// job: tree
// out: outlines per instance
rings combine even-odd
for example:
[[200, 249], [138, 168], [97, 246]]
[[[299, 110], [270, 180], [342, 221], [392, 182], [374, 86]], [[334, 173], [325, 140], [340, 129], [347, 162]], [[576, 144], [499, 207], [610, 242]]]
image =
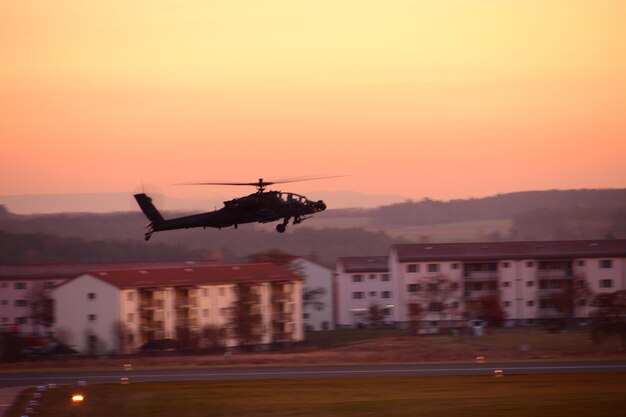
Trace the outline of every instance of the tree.
[[562, 290], [551, 294], [549, 298], [549, 302], [563, 317], [566, 324], [571, 324], [576, 317], [578, 306], [586, 302], [590, 299], [592, 293], [585, 278], [577, 275], [569, 279], [559, 280]]
[[54, 321], [53, 312], [53, 301], [50, 295], [49, 289], [47, 289], [43, 283], [39, 282], [34, 284], [29, 291], [27, 297], [29, 305], [31, 321], [36, 328], [36, 332], [39, 333], [39, 327], [42, 326], [47, 329], [51, 327]]
[[479, 300], [478, 319], [485, 321], [491, 326], [499, 327], [502, 326], [506, 318], [506, 314], [501, 305], [500, 295], [496, 294], [491, 294], [483, 296]]
[[618, 335], [621, 343], [622, 349], [626, 349], [626, 290], [621, 290], [611, 293], [605, 293], [596, 295], [591, 304], [596, 310], [592, 312], [592, 337], [595, 342], [599, 343], [606, 339], [609, 335]]
[[326, 289], [322, 287], [317, 287], [315, 288], [308, 288], [304, 289], [303, 294], [303, 303], [304, 307], [311, 307], [318, 311], [320, 311], [324, 309], [326, 305], [321, 299], [326, 293]]
[[119, 354], [126, 354], [131, 353], [132, 347], [133, 347], [134, 335], [127, 325], [120, 320], [116, 320], [112, 325], [112, 333], [114, 338], [117, 342], [117, 349]]
[[408, 315], [409, 319], [410, 327], [413, 333], [413, 334], [417, 335], [419, 333], [420, 323], [421, 319], [425, 312], [424, 308], [418, 303], [410, 303], [408, 306]]
[[422, 305], [427, 305], [427, 311], [438, 314], [441, 320], [447, 320], [449, 312], [455, 308], [453, 300], [457, 298], [458, 294], [458, 283], [452, 281], [444, 275], [433, 275], [425, 278], [421, 280], [420, 285], [421, 290], [417, 293]]
[[230, 305], [229, 326], [233, 331], [235, 337], [240, 345], [245, 346], [249, 346], [257, 344], [261, 341], [263, 332], [262, 325], [262, 316], [260, 310], [258, 288], [249, 284], [237, 284], [235, 288], [236, 300]]
[[367, 317], [367, 321], [370, 327], [376, 327], [384, 321], [384, 315], [383, 311], [378, 304], [372, 304], [368, 309]]
[[206, 325], [201, 329], [200, 340], [200, 347], [207, 350], [212, 351], [218, 351], [224, 348], [224, 344], [223, 331], [218, 326], [212, 325]]

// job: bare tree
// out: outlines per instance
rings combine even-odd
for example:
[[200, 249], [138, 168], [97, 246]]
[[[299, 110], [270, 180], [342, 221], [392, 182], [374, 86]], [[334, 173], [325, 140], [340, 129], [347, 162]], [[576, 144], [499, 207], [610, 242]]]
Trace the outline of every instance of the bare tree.
[[566, 325], [571, 325], [576, 317], [579, 306], [587, 302], [591, 298], [592, 293], [584, 276], [577, 275], [571, 278], [557, 281], [559, 286], [561, 287], [560, 291], [552, 293], [548, 299], [549, 304], [553, 306], [561, 315]]
[[444, 275], [435, 275], [421, 279], [421, 289], [417, 295], [423, 305], [427, 306], [426, 309], [429, 312], [438, 314], [440, 320], [444, 321], [448, 320], [449, 314], [456, 307], [453, 300], [458, 298], [459, 285]]
[[322, 287], [318, 287], [314, 288], [308, 288], [303, 291], [303, 307], [311, 307], [316, 310], [320, 311], [324, 309], [326, 305], [321, 299], [326, 293], [326, 289]]
[[200, 347], [204, 349], [208, 349], [210, 351], [218, 351], [224, 348], [224, 343], [223, 330], [217, 326], [213, 325], [206, 325], [201, 329], [200, 340]]
[[599, 343], [606, 339], [608, 335], [617, 335], [620, 339], [622, 350], [626, 349], [626, 290], [622, 290], [611, 293], [597, 294], [591, 304], [596, 310], [592, 312], [593, 323], [592, 326], [592, 337], [595, 342]]
[[123, 355], [126, 354], [131, 353], [135, 336], [128, 326], [120, 320], [118, 320], [113, 323], [112, 327], [112, 331], [114, 338], [117, 342], [117, 347], [118, 353]]
[[27, 298], [30, 311], [30, 318], [38, 334], [42, 325], [45, 329], [47, 334], [54, 321], [53, 312], [53, 300], [50, 296], [50, 291], [45, 286], [45, 284], [38, 282], [31, 287], [27, 295]]
[[377, 327], [381, 323], [382, 323], [384, 319], [384, 315], [383, 311], [378, 304], [372, 304], [368, 309], [367, 317], [367, 321], [370, 327]]
[[491, 326], [499, 327], [502, 326], [506, 318], [506, 313], [502, 307], [502, 305], [499, 294], [489, 294], [479, 298], [479, 304], [477, 318], [486, 322]]
[[413, 334], [415, 335], [419, 334], [420, 325], [421, 319], [424, 315], [425, 311], [421, 304], [417, 303], [410, 303], [408, 306], [408, 315], [410, 328]]
[[262, 317], [259, 304], [260, 298], [256, 287], [249, 284], [238, 284], [235, 288], [236, 298], [231, 305], [230, 309], [229, 324], [230, 328], [233, 329], [234, 335], [240, 345], [247, 346], [258, 344], [262, 338]]

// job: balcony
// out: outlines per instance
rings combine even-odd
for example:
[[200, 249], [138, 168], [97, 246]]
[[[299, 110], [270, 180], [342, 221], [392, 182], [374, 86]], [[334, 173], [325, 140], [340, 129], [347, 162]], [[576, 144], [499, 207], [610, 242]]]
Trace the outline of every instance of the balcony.
[[291, 321], [292, 319], [292, 314], [290, 313], [272, 313], [272, 319], [274, 322], [278, 322], [282, 323]]
[[147, 322], [142, 322], [140, 327], [142, 331], [162, 331], [164, 326], [164, 322], [162, 321], [151, 321]]
[[152, 309], [163, 309], [164, 305], [164, 300], [158, 299], [157, 300], [153, 299], [154, 300], [141, 300], [140, 304], [140, 308], [145, 310]]
[[195, 297], [177, 297], [175, 301], [176, 308], [197, 307], [197, 298]]
[[286, 292], [275, 292], [277, 293], [272, 293], [272, 302], [286, 302], [290, 300], [290, 293]]
[[478, 300], [486, 296], [491, 295], [498, 294], [498, 290], [490, 290], [488, 289], [484, 290], [464, 291], [464, 299], [467, 300]]
[[176, 327], [189, 329], [196, 328], [198, 325], [197, 320], [193, 319], [177, 319], [176, 322]]
[[542, 279], [565, 279], [573, 277], [573, 273], [572, 269], [539, 269], [537, 272], [537, 278]]
[[463, 276], [465, 280], [478, 281], [487, 281], [498, 280], [498, 271], [464, 271]]

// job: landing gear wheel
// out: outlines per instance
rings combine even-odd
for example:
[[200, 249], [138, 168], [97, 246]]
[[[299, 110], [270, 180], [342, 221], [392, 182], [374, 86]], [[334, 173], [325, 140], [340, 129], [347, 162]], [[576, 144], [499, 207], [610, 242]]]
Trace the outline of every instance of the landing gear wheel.
[[281, 223], [276, 225], [276, 231], [280, 233], [284, 233], [286, 229], [286, 225]]

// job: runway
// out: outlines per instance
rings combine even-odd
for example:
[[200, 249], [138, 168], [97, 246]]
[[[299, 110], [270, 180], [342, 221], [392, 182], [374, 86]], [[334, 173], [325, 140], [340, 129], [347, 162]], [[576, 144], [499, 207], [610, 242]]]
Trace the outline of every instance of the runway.
[[530, 362], [459, 363], [359, 365], [276, 366], [200, 368], [180, 368], [117, 370], [89, 370], [5, 372], [0, 373], [0, 387], [33, 386], [52, 383], [61, 384], [73, 384], [80, 380], [89, 383], [115, 383], [126, 377], [132, 382], [202, 381], [316, 378], [365, 377], [433, 376], [438, 375], [490, 375], [500, 368], [506, 375], [551, 373], [626, 372], [626, 361], [565, 361], [551, 362]]

